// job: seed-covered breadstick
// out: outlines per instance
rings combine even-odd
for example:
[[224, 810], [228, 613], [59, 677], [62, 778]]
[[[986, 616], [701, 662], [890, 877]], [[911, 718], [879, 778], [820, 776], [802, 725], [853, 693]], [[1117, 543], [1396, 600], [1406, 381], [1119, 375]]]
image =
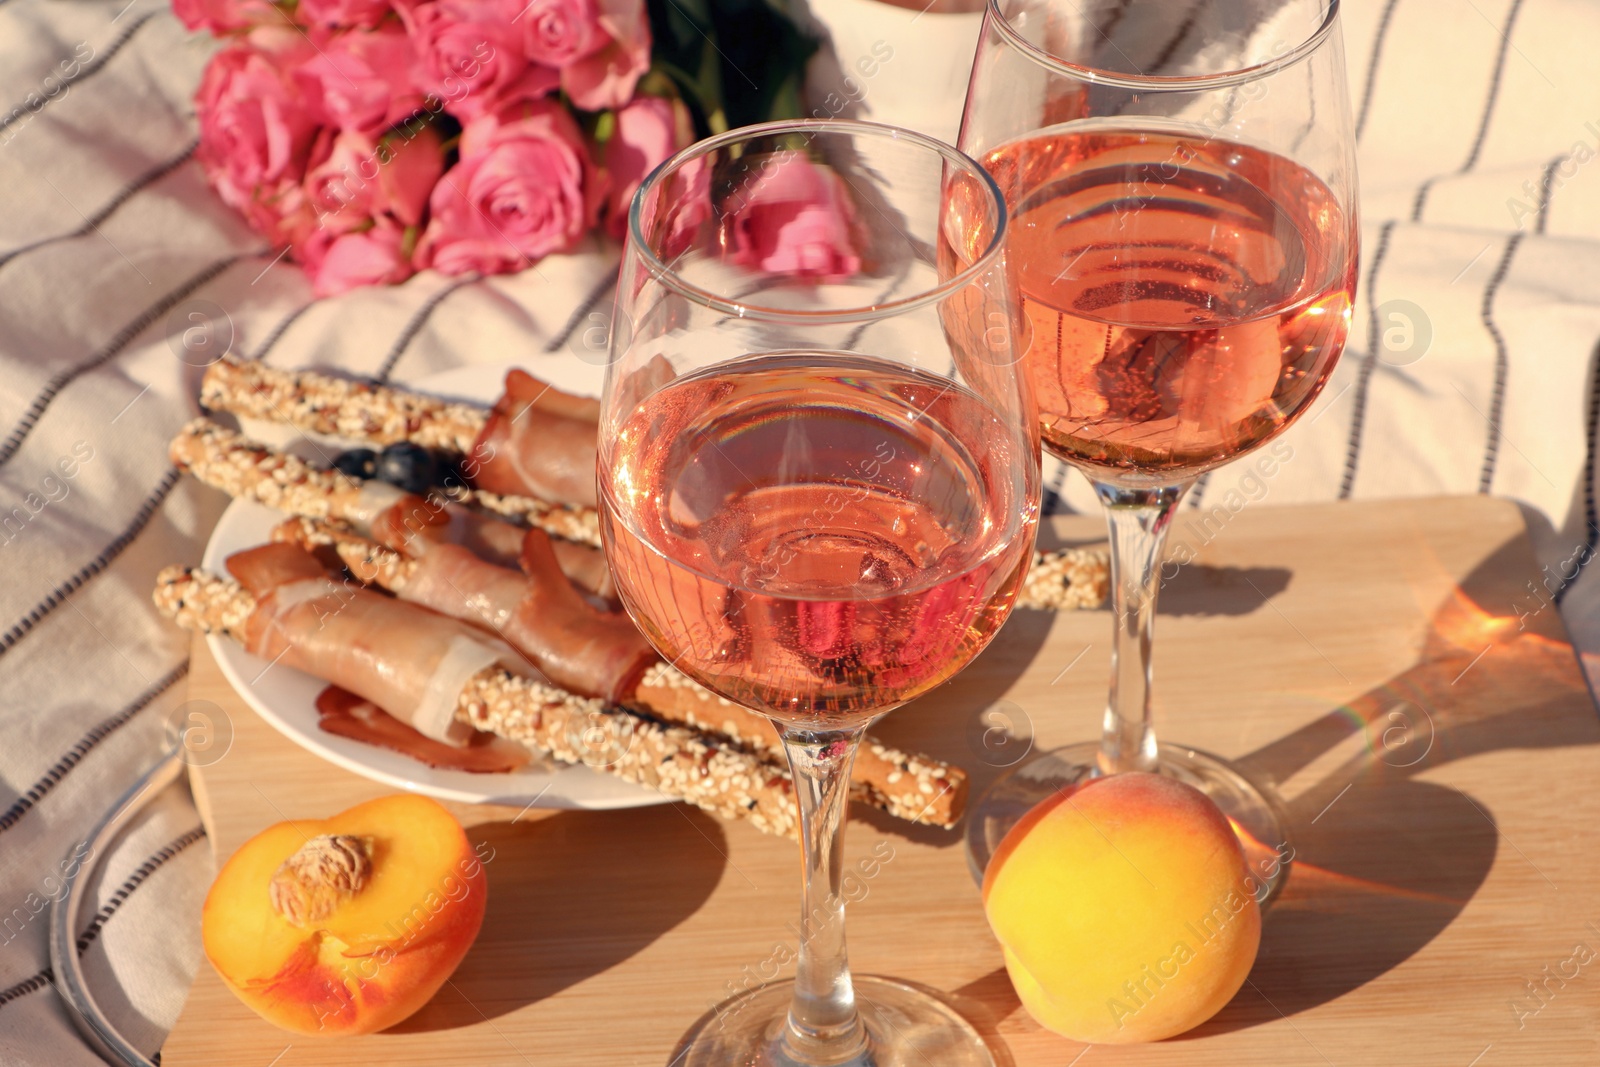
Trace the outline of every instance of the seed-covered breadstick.
[[[864, 741], [852, 770], [852, 797], [898, 817], [930, 825], [950, 827], [960, 820], [968, 791], [968, 779], [963, 769], [926, 756], [899, 751], [869, 736]], [[649, 667], [624, 702], [648, 716], [713, 732], [773, 756], [781, 756], [782, 748], [769, 720], [710, 691], [664, 662]], [[417, 566], [417, 562], [334, 524], [296, 517], [276, 526], [272, 538], [310, 549], [331, 546], [356, 579], [402, 595]]]
[[1031, 567], [1016, 601], [1016, 608], [1051, 611], [1098, 609], [1105, 601], [1109, 584], [1109, 561], [1105, 551], [1078, 549], [1060, 549], [1035, 553]]
[[[192, 420], [173, 440], [168, 451], [174, 464], [233, 497], [253, 500], [288, 513], [365, 525], [403, 494], [382, 482], [361, 482], [335, 471], [317, 467], [296, 456], [250, 441], [241, 434], [206, 418]], [[529, 498], [509, 498], [477, 493], [467, 487], [456, 487], [451, 497], [515, 517], [567, 540], [599, 545], [598, 518], [592, 508], [547, 503]]]
[[340, 560], [359, 581], [397, 593], [401, 591], [416, 569], [417, 561], [379, 544], [340, 524], [299, 516], [291, 516], [273, 528], [271, 535], [273, 541], [295, 544], [312, 551], [325, 547], [334, 549]]
[[[295, 456], [249, 440], [219, 424], [203, 418], [189, 423], [172, 442], [170, 452], [175, 464], [230, 495], [256, 501], [293, 515], [360, 524], [382, 503], [392, 503], [393, 492], [315, 466]], [[1064, 549], [1038, 553], [1015, 606], [1022, 609], [1063, 610], [1094, 608], [1104, 603], [1110, 577], [1106, 553], [1096, 550]], [[598, 546], [598, 518], [594, 510], [583, 506], [554, 505], [529, 498], [511, 498], [459, 488], [450, 493], [455, 499], [516, 519], [571, 541]]]
[[[948, 828], [953, 827], [963, 815], [970, 785], [966, 772], [959, 767], [924, 755], [906, 752], [887, 745], [870, 735], [864, 737], [851, 770], [852, 798], [908, 821]], [[731, 737], [757, 749], [775, 754], [782, 751], [774, 728], [768, 719], [716, 694], [668, 664], [660, 662], [647, 670], [637, 687], [631, 704], [648, 714]]]
[[208, 409], [292, 425], [308, 432], [367, 440], [382, 445], [403, 441], [463, 454], [470, 452], [487, 419], [487, 410], [477, 405], [447, 401], [407, 390], [309, 371], [280, 370], [254, 362], [225, 357], [208, 368], [202, 380], [200, 402]]
[[[499, 666], [489, 666], [470, 676], [458, 694], [454, 711], [456, 720], [516, 741], [565, 763], [580, 763], [686, 801], [724, 818], [745, 818], [765, 832], [791, 837], [796, 835], [797, 813], [790, 776], [776, 761], [688, 727], [658, 723], [596, 700], [578, 697], [536, 679], [516, 675]], [[168, 567], [160, 573], [153, 598], [159, 610], [187, 629], [242, 639], [257, 600], [237, 583], [185, 567]]]

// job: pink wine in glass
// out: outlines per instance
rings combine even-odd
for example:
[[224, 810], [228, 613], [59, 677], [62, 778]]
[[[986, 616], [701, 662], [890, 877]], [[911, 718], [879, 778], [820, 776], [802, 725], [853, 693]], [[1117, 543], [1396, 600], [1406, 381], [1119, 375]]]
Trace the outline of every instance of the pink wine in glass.
[[1299, 165], [1273, 153], [1232, 142], [1133, 129], [1067, 131], [1060, 127], [1000, 146], [982, 159], [1013, 208], [1011, 248], [1031, 337], [1027, 358], [1042, 416], [1042, 437], [1051, 451], [1112, 481], [1175, 484], [1248, 451], [1286, 427], [1315, 398], [1343, 347], [1354, 289], [1353, 224], [1324, 183]]
[[818, 729], [853, 725], [917, 696], [959, 672], [985, 646], [1006, 615], [1031, 555], [1034, 508], [1024, 497], [1019, 465], [1034, 462], [1007, 445], [1016, 436], [993, 407], [961, 385], [887, 361], [847, 354], [796, 352], [749, 357], [676, 379], [644, 400], [601, 451], [602, 522], [618, 589], [631, 614], [670, 662], [725, 697], [793, 724]]

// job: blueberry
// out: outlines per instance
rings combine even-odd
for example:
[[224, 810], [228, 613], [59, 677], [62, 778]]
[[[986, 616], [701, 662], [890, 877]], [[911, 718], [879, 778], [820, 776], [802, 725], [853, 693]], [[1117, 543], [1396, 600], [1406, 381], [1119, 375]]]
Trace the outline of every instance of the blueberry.
[[428, 449], [410, 442], [399, 442], [388, 446], [378, 455], [376, 463], [376, 477], [410, 493], [424, 493], [438, 483], [441, 467], [438, 458]]
[[366, 448], [357, 448], [340, 453], [333, 461], [334, 468], [347, 476], [361, 480], [367, 480], [374, 477], [378, 456], [374, 450]]

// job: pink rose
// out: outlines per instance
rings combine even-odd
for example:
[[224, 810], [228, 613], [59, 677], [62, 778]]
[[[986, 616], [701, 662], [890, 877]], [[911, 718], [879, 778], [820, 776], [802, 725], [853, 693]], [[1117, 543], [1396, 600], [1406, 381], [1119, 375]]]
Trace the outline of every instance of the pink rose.
[[687, 112], [680, 102], [659, 97], [639, 96], [615, 114], [615, 130], [604, 146], [604, 168], [608, 177], [606, 230], [619, 240], [625, 236], [629, 206], [635, 192], [648, 174], [680, 148], [692, 141]]
[[554, 68], [563, 68], [575, 60], [596, 51], [611, 39], [600, 26], [596, 0], [531, 0], [514, 15], [512, 21], [519, 24], [522, 32], [525, 53], [530, 60]]
[[366, 229], [337, 235], [321, 230], [295, 251], [297, 258], [305, 268], [317, 297], [328, 297], [362, 286], [393, 284], [403, 281], [413, 273], [413, 268], [405, 252], [405, 236], [401, 227], [386, 219], [379, 219]]
[[609, 40], [596, 50], [561, 68], [561, 86], [575, 106], [583, 110], [596, 111], [623, 107], [631, 98], [638, 80], [650, 67], [651, 37], [643, 0], [599, 0], [598, 25]]
[[413, 54], [410, 40], [399, 26], [388, 26], [375, 31], [353, 31], [327, 35], [316, 33], [317, 52], [298, 69], [296, 76], [309, 99], [317, 102], [324, 122], [342, 129], [376, 133], [422, 109], [423, 98], [410, 81]]
[[524, 73], [529, 64], [523, 52], [520, 27], [511, 24], [511, 11], [500, 3], [465, 0], [430, 0], [424, 3], [403, 5], [399, 9], [414, 47], [413, 82], [419, 89], [440, 99], [448, 112], [467, 120], [490, 108]]
[[265, 23], [285, 21], [285, 17], [267, 0], [172, 0], [172, 11], [190, 31], [204, 30], [215, 35], [220, 35]]
[[417, 266], [455, 275], [473, 270], [493, 274], [517, 270], [553, 252], [569, 250], [595, 222], [600, 186], [576, 124], [562, 105], [543, 99], [520, 102], [469, 123], [462, 133], [459, 164], [444, 174], [430, 199], [431, 219], [417, 251]]
[[253, 228], [268, 238], [273, 247], [299, 243], [318, 228], [317, 217], [299, 181], [288, 176], [273, 184], [260, 186], [254, 192], [248, 205], [240, 208]]
[[298, 20], [310, 27], [336, 28], [376, 26], [393, 8], [389, 0], [299, 0], [295, 10]]
[[315, 129], [313, 116], [304, 97], [284, 71], [300, 55], [292, 51], [280, 54], [265, 51], [249, 41], [240, 41], [219, 51], [208, 64], [195, 98], [201, 137], [196, 154], [208, 179], [226, 204], [246, 214], [258, 228], [271, 235], [287, 224], [294, 228], [303, 223], [304, 202], [298, 193]]
[[319, 226], [339, 234], [361, 228], [378, 216], [390, 215], [403, 226], [419, 226], [429, 196], [443, 171], [443, 151], [436, 132], [426, 126], [408, 139], [402, 132], [377, 140], [357, 131], [325, 132], [305, 181], [305, 194]]
[[861, 266], [850, 232], [855, 213], [841, 179], [831, 169], [820, 167], [801, 154], [785, 153], [770, 158], [757, 175], [729, 200], [734, 262], [773, 274], [781, 274], [821, 281], [838, 281], [855, 274]]

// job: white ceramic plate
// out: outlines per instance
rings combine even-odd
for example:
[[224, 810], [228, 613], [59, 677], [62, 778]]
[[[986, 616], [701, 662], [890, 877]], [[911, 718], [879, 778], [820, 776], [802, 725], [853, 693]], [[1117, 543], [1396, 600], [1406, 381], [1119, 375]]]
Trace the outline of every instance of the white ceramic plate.
[[[314, 700], [327, 683], [295, 670], [272, 665], [219, 635], [212, 635], [207, 641], [226, 678], [245, 702], [277, 730], [309, 751], [345, 769], [397, 788], [459, 802], [559, 808], [612, 809], [666, 802], [661, 794], [582, 767], [568, 766], [550, 770], [533, 767], [507, 774], [480, 774], [433, 768], [395, 752], [320, 731]], [[253, 502], [235, 501], [226, 509], [207, 546], [201, 565], [214, 573], [225, 573], [224, 560], [233, 553], [265, 542], [283, 514]], [[489, 404], [500, 394], [506, 366], [472, 366], [425, 379], [418, 388], [438, 395]], [[573, 358], [552, 357], [529, 367], [530, 371], [568, 391], [592, 396], [598, 393], [597, 369]], [[314, 444], [287, 428], [246, 420], [244, 430], [251, 436], [324, 462], [317, 450], [329, 455], [351, 443], [319, 438]]]

